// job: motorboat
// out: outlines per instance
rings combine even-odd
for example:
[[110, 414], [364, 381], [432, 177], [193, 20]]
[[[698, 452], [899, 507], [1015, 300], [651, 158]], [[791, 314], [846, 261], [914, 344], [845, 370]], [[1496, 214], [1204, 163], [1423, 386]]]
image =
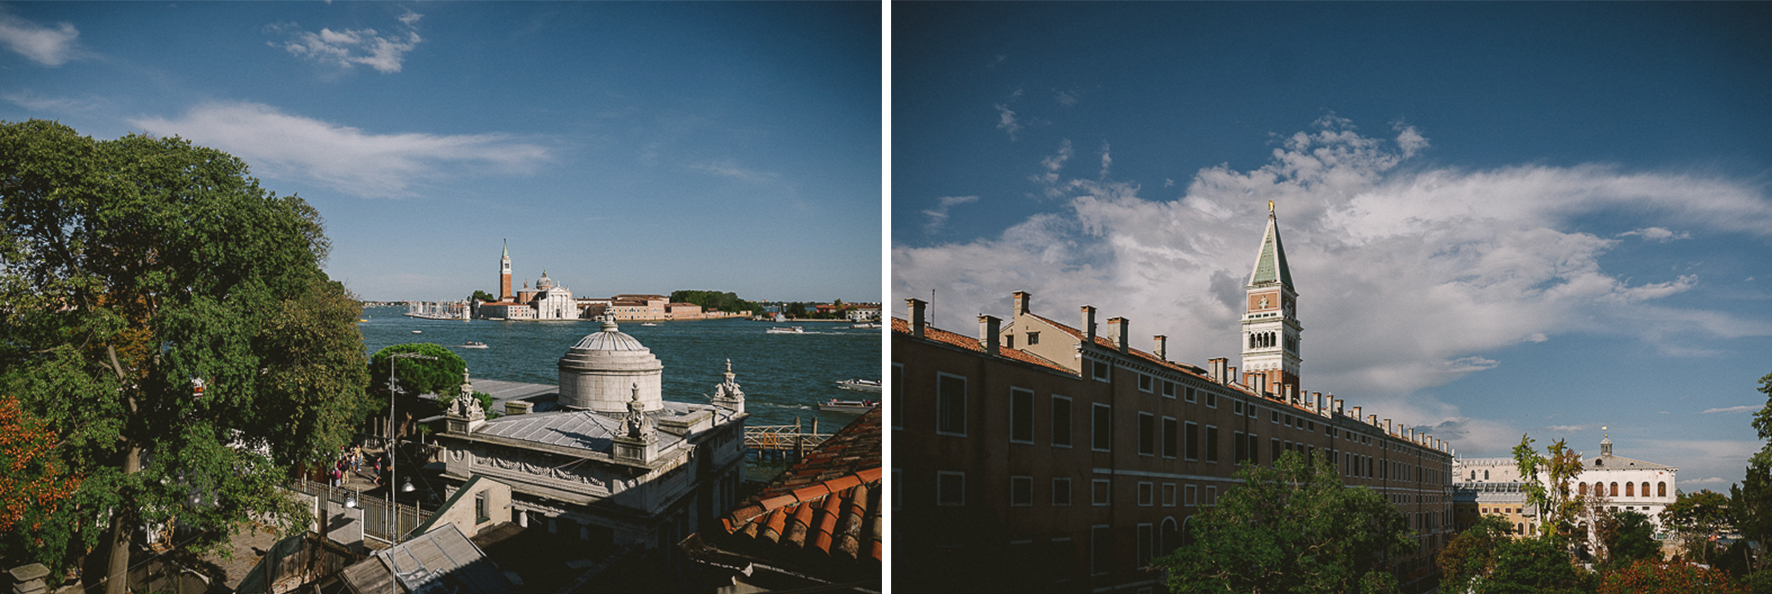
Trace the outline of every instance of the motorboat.
[[818, 404], [818, 409], [822, 411], [852, 414], [862, 414], [876, 407], [878, 403], [870, 400], [850, 401], [833, 399]]
[[422, 330], [412, 330], [411, 333], [414, 334], [423, 334]]
[[639, 325], [646, 327], [654, 327], [658, 326], [658, 324], [651, 322], [645, 322]]
[[477, 349], [485, 349], [489, 348], [487, 344], [483, 342], [473, 341], [468, 341], [461, 345], [460, 348]]
[[877, 393], [881, 393], [883, 389], [881, 380], [857, 379], [851, 379], [836, 382], [837, 387], [842, 389], [865, 392]]
[[849, 328], [856, 329], [877, 329], [881, 327], [878, 323], [859, 323], [857, 324], [852, 324]]
[[803, 328], [799, 326], [787, 327], [789, 328], [777, 327], [772, 327], [765, 331], [770, 334], [804, 334]]

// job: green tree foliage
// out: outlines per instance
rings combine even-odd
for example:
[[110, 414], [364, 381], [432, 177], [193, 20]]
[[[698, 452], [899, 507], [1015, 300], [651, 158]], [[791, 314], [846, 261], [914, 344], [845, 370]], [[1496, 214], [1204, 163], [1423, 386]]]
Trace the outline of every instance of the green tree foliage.
[[1568, 544], [1560, 534], [1504, 540], [1495, 550], [1494, 565], [1488, 579], [1480, 580], [1474, 592], [1478, 594], [1577, 594], [1587, 591], [1588, 574], [1573, 564], [1571, 556], [1567, 553]]
[[684, 303], [690, 303], [701, 306], [704, 311], [747, 312], [760, 313], [762, 309], [760, 305], [740, 299], [735, 293], [701, 290], [678, 290], [671, 293], [669, 298], [671, 302]]
[[1449, 592], [1464, 592], [1480, 580], [1486, 578], [1493, 572], [1497, 550], [1503, 543], [1512, 539], [1514, 528], [1504, 517], [1492, 515], [1485, 515], [1473, 525], [1456, 535], [1438, 555], [1436, 562], [1441, 571], [1442, 580]]
[[1664, 528], [1674, 533], [1681, 543], [1686, 560], [1709, 565], [1713, 556], [1718, 552], [1711, 538], [1728, 526], [1728, 498], [1707, 489], [1695, 494], [1682, 493], [1659, 514]]
[[1168, 585], [1174, 592], [1311, 592], [1332, 593], [1395, 590], [1395, 580], [1384, 566], [1385, 555], [1409, 551], [1415, 546], [1404, 519], [1380, 494], [1364, 487], [1344, 488], [1332, 462], [1320, 456], [1316, 464], [1309, 463], [1290, 451], [1271, 468], [1249, 465], [1237, 472], [1246, 484], [1227, 492], [1216, 506], [1194, 517], [1191, 542], [1156, 563], [1170, 570]]
[[[53, 454], [83, 482], [71, 498], [37, 534], [5, 533], [8, 551], [28, 539], [43, 538], [37, 558], [60, 570], [108, 536], [112, 576], [127, 566], [134, 527], [177, 523], [201, 529], [185, 546], [199, 550], [218, 547], [257, 513], [294, 525], [306, 519], [278, 490], [291, 468], [325, 459], [349, 432], [338, 423], [362, 416], [363, 361], [355, 303], [319, 269], [328, 247], [318, 214], [297, 196], [277, 196], [261, 188], [240, 159], [178, 139], [135, 136], [98, 142], [57, 123], [34, 121], [0, 124], [0, 304], [0, 393], [16, 395], [25, 411], [46, 423], [62, 439]], [[121, 594], [124, 580], [111, 579], [106, 590]]]
[[486, 302], [493, 302], [498, 301], [496, 297], [482, 290], [475, 290], [470, 299]]
[[[1583, 464], [1579, 454], [1567, 447], [1565, 441], [1560, 439], [1547, 448], [1548, 456], [1540, 455], [1531, 444], [1535, 441], [1523, 433], [1521, 443], [1513, 449], [1513, 455], [1522, 478], [1522, 489], [1530, 506], [1542, 511], [1543, 517], [1537, 529], [1541, 535], [1563, 534], [1568, 535], [1574, 532], [1574, 522], [1584, 509], [1584, 501], [1571, 493], [1570, 482], [1583, 471]], [[1541, 478], [1541, 471], [1547, 476]]]
[[[385, 347], [372, 356], [369, 363], [370, 389], [375, 401], [371, 408], [371, 413], [383, 416], [387, 415], [386, 406], [389, 399], [389, 356], [398, 353], [413, 353], [430, 356], [437, 359], [394, 358], [396, 416], [399, 421], [401, 435], [408, 434], [408, 425], [416, 418], [427, 416], [447, 407], [452, 400], [459, 395], [467, 369], [465, 360], [448, 348], [432, 343], [408, 343]], [[427, 393], [439, 396], [435, 401], [422, 400], [420, 396]]]
[[1620, 570], [1601, 575], [1596, 592], [1602, 594], [1748, 594], [1749, 588], [1732, 582], [1726, 572], [1713, 568], [1708, 569], [1685, 563], [1669, 563], [1656, 560], [1639, 560]]
[[1641, 560], [1652, 560], [1657, 561], [1661, 560], [1660, 543], [1653, 539], [1655, 527], [1647, 515], [1634, 511], [1600, 514], [1596, 532], [1606, 555], [1601, 567], [1608, 568], [1623, 568]]
[[[1768, 441], [1751, 458], [1742, 483], [1731, 486], [1729, 519], [1746, 539], [1761, 543], [1772, 542], [1772, 441]], [[1756, 413], [1752, 424], [1761, 440], [1772, 440], [1772, 373], [1760, 378], [1758, 390], [1767, 397], [1767, 404]], [[1766, 568], [1766, 561], [1759, 564], [1762, 573], [1768, 574], [1765, 580], [1772, 581], [1772, 569]]]

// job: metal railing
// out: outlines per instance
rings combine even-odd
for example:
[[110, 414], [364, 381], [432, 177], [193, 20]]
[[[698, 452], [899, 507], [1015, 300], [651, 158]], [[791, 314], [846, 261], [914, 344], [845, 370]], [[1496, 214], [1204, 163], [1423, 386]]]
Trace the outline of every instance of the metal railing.
[[744, 444], [746, 448], [761, 452], [792, 452], [801, 453], [814, 449], [833, 435], [828, 433], [818, 433], [818, 423], [815, 418], [810, 431], [805, 431], [797, 417], [793, 425], [745, 426]]
[[[357, 506], [363, 513], [364, 535], [388, 542], [405, 539], [417, 527], [435, 513], [435, 509], [425, 509], [416, 505], [406, 504], [391, 505], [387, 499], [364, 496], [356, 492]], [[355, 493], [348, 489], [330, 487], [326, 484], [297, 478], [289, 485], [292, 490], [322, 498], [342, 505], [346, 497]]]

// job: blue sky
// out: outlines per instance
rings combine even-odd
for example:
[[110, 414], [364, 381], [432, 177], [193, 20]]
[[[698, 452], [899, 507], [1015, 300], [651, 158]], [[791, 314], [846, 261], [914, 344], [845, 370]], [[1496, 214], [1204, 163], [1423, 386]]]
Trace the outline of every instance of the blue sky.
[[1592, 455], [1607, 425], [1619, 455], [1679, 466], [1680, 488], [1727, 490], [1760, 444], [1748, 423], [1765, 398], [1753, 390], [1772, 367], [1772, 36], [1772, 3], [1320, 3], [898, 4], [893, 6], [891, 291], [894, 297], [936, 295], [937, 324], [968, 333], [977, 312], [1007, 316], [1011, 291], [1030, 290], [1035, 312], [1070, 321], [1082, 303], [1130, 320], [1135, 346], [1148, 349], [1153, 334], [1167, 334], [1171, 358], [1201, 365], [1211, 356], [1236, 356], [1238, 303], [1273, 199], [1300, 298], [1305, 389], [1327, 392], [1453, 442], [1462, 457], [1502, 456], [1527, 432], [1542, 446], [1560, 437]]
[[878, 301], [881, 275], [881, 16], [876, 3], [197, 3], [21, 3], [0, 5], [0, 120], [55, 119], [99, 139], [135, 133], [182, 137], [241, 156], [270, 190], [301, 195], [324, 215], [333, 248], [327, 271], [365, 299], [460, 299], [477, 289], [495, 292], [501, 243], [508, 238], [517, 279], [532, 281], [544, 272], [580, 297], [704, 288], [732, 291], [751, 299]]

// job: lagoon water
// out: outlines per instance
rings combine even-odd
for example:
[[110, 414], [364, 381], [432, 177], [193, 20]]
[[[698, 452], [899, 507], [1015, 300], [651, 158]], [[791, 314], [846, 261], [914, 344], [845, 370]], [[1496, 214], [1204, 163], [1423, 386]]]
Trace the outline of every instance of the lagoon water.
[[[821, 432], [831, 432], [853, 420], [855, 415], [819, 412], [816, 403], [834, 398], [879, 400], [881, 395], [837, 389], [834, 382], [857, 378], [881, 380], [882, 329], [851, 329], [847, 323], [803, 322], [804, 334], [767, 334], [768, 327], [787, 325], [736, 319], [660, 322], [655, 327], [623, 322], [619, 329], [647, 346], [663, 365], [663, 393], [666, 400], [705, 404], [722, 378], [727, 358], [746, 396], [751, 426], [792, 424], [797, 416], [809, 428], [814, 417], [819, 418]], [[394, 344], [429, 342], [449, 347], [466, 361], [472, 377], [553, 385], [558, 384], [557, 360], [584, 335], [600, 331], [600, 323], [589, 321], [445, 321], [405, 317], [405, 306], [365, 308], [361, 330], [369, 353]], [[458, 346], [468, 341], [486, 342], [488, 349], [465, 349]]]

